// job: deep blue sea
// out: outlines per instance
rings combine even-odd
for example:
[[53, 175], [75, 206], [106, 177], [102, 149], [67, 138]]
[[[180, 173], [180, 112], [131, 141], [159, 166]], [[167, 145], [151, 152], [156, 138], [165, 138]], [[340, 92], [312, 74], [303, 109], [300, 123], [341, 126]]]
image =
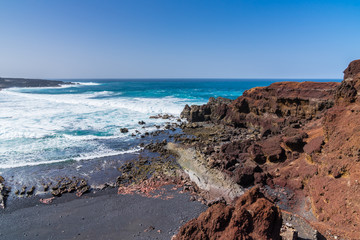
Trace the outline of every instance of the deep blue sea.
[[[171, 114], [178, 117], [185, 104], [205, 104], [210, 97], [222, 97], [234, 99], [241, 95], [244, 90], [258, 86], [266, 86], [279, 80], [238, 80], [216, 79], [186, 79], [158, 80], [154, 79], [138, 80], [112, 80], [92, 79], [90, 80], [65, 80], [75, 82], [77, 85], [67, 85], [57, 88], [13, 88], [0, 91], [0, 174], [2, 169], [65, 162], [83, 161], [135, 152], [140, 149], [135, 138], [130, 135], [137, 130], [141, 132], [157, 130], [154, 125], [162, 125], [169, 120], [157, 119], [149, 119], [150, 116], [160, 114]], [[129, 132], [124, 134], [119, 131], [123, 127], [129, 128]], [[137, 122], [141, 120], [146, 122], [145, 128]]]

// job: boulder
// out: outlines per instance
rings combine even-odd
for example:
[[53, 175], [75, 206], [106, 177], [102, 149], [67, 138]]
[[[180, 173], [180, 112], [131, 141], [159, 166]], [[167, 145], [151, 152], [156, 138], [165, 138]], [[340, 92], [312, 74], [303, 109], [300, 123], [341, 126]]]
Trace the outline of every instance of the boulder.
[[174, 240], [197, 239], [218, 239], [222, 240], [233, 239], [281, 239], [280, 234], [280, 229], [282, 225], [282, 219], [279, 209], [268, 199], [260, 192], [258, 187], [254, 187], [243, 195], [236, 201], [235, 206], [227, 205], [223, 203], [214, 204], [197, 218], [190, 221], [180, 228], [179, 232], [174, 238]]
[[120, 131], [121, 133], [125, 133], [129, 132], [128, 128], [121, 128]]
[[7, 188], [4, 183], [5, 181], [3, 177], [1, 175], [0, 178], [0, 208], [3, 208], [3, 210], [6, 206], [6, 200], [8, 196], [9, 191], [10, 193], [10, 188]]

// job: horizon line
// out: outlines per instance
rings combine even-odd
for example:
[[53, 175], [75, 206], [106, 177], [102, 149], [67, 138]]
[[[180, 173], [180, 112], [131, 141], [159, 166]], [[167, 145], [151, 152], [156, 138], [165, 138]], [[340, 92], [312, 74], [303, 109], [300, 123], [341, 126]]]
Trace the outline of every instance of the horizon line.
[[230, 77], [222, 77], [224, 78], [218, 77], [156, 77], [142, 78], [128, 77], [130, 78], [122, 77], [111, 77], [85, 78], [84, 77], [78, 78], [48, 78], [26, 77], [8, 77], [0, 76], [0, 78], [4, 78], [25, 79], [50, 80], [341, 80], [344, 78], [309, 78], [289, 77], [285, 77], [273, 78], [275, 77], [267, 78], [258, 78], [260, 77], [252, 78]]
[[214, 80], [219, 80], [223, 79], [228, 80], [341, 80], [344, 78], [301, 78], [289, 77], [273, 78], [275, 77], [269, 78], [244, 78], [226, 77], [222, 78], [218, 77], [183, 77], [185, 78], [179, 77], [163, 77], [155, 78], [157, 77], [145, 78], [137, 78], [111, 77], [109, 78], [52, 78], [42, 79], [45, 80], [188, 80], [186, 79], [191, 80], [197, 79], [202, 80], [209, 80], [207, 79]]

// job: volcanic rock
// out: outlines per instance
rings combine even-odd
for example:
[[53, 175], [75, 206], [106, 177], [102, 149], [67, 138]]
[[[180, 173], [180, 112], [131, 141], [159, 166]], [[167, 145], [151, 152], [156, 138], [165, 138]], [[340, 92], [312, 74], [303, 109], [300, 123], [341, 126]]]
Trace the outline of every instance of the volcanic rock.
[[180, 118], [185, 118], [190, 122], [200, 122], [212, 120], [211, 121], [217, 122], [223, 118], [226, 114], [227, 109], [227, 105], [232, 102], [232, 100], [220, 97], [216, 98], [211, 97], [208, 102], [208, 104], [200, 106], [194, 105], [190, 106], [186, 105], [180, 116], [182, 117]]
[[127, 133], [129, 131], [128, 128], [121, 128], [120, 131], [122, 133]]
[[8, 194], [10, 191], [10, 189], [9, 188], [5, 186], [4, 182], [6, 181], [4, 179], [1, 175], [0, 178], [0, 208], [3, 208], [4, 209], [6, 205], [6, 201]]
[[[235, 184], [240, 187], [248, 187], [260, 182], [267, 197], [273, 199], [278, 205], [307, 220], [309, 225], [316, 228], [327, 239], [360, 239], [359, 223], [360, 215], [359, 209], [360, 189], [360, 102], [358, 96], [360, 89], [360, 59], [350, 63], [344, 74], [344, 79], [341, 83], [309, 82], [286, 82], [274, 83], [267, 87], [258, 87], [245, 91], [243, 95], [233, 101], [223, 102], [213, 99], [203, 106], [186, 106], [181, 115], [190, 122], [181, 126], [185, 134], [196, 136], [192, 138], [181, 137], [174, 139], [184, 144], [178, 152], [180, 165], [186, 170], [200, 189], [207, 191], [209, 174], [216, 172], [216, 176], [224, 176], [216, 179], [217, 186], [230, 189]], [[253, 218], [261, 209], [252, 212], [242, 206], [236, 208], [223, 204], [215, 204], [205, 213], [188, 223], [180, 231], [176, 239], [272, 239], [264, 235], [252, 235], [257, 228], [253, 227]], [[242, 221], [236, 223], [236, 228], [230, 228], [237, 211], [242, 211]], [[289, 226], [289, 237], [296, 235], [299, 229], [292, 231]], [[220, 193], [228, 202], [225, 189]], [[192, 164], [201, 163], [201, 168]], [[194, 123], [198, 124], [196, 128], [191, 127]], [[225, 178], [228, 184], [224, 185]]]
[[281, 145], [282, 140], [280, 136], [274, 136], [263, 141], [259, 142], [259, 144], [261, 147], [265, 157], [266, 157], [267, 161], [273, 162], [277, 162], [285, 160], [285, 152]]
[[28, 196], [32, 195], [34, 193], [35, 187], [36, 186], [33, 186], [26, 192]]
[[341, 102], [348, 103], [354, 102], [357, 98], [358, 93], [360, 86], [360, 60], [355, 60], [350, 63], [348, 67], [344, 70], [344, 79], [341, 84], [336, 91], [335, 96], [336, 101], [339, 103]]
[[287, 137], [286, 137], [283, 139], [286, 146], [290, 148], [292, 151], [296, 151], [300, 152], [303, 151], [303, 146], [304, 148], [305, 142], [303, 141], [307, 136], [308, 135], [304, 132], [301, 132], [293, 136]]
[[314, 82], [281, 82], [274, 83], [267, 87], [258, 87], [245, 91], [243, 95], [233, 101], [221, 98], [211, 98], [207, 104], [200, 106], [186, 106], [181, 114], [181, 118], [185, 118], [190, 122], [211, 121], [215, 123], [221, 122], [225, 124], [237, 127], [254, 127], [259, 128], [264, 132], [276, 133], [281, 132], [282, 127], [292, 124], [291, 117], [304, 121], [308, 121], [321, 115], [323, 111], [333, 106], [334, 102], [334, 92], [339, 83], [331, 82], [326, 83]]
[[324, 143], [324, 139], [323, 136], [318, 136], [320, 137], [317, 137], [308, 142], [304, 147], [304, 150], [307, 154], [318, 153], [320, 152], [322, 147]]
[[280, 230], [282, 223], [281, 215], [278, 208], [268, 199], [255, 187], [239, 198], [234, 206], [229, 206], [222, 203], [215, 204], [210, 207], [196, 219], [190, 221], [181, 227], [178, 234], [174, 238], [175, 240], [186, 239], [270, 239], [280, 239]]

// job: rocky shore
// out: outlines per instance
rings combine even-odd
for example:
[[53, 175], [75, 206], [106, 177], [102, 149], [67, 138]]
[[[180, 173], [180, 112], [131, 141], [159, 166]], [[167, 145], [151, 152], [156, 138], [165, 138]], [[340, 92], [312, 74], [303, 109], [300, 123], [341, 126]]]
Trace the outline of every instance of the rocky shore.
[[0, 90], [5, 88], [18, 87], [22, 87], [20, 88], [27, 87], [60, 87], [61, 85], [72, 84], [74, 83], [60, 81], [50, 80], [35, 79], [15, 78], [4, 78], [0, 77]]
[[[243, 95], [234, 100], [222, 98], [210, 98], [208, 103], [201, 106], [186, 106], [181, 114], [182, 120], [178, 119], [152, 132], [142, 135], [140, 139], [153, 138], [153, 142], [142, 145], [144, 149], [139, 156], [119, 165], [116, 180], [93, 187], [79, 177], [59, 179], [57, 183], [46, 183], [41, 191], [47, 193], [38, 201], [45, 207], [70, 195], [65, 193], [75, 192], [81, 201], [97, 191], [114, 191], [121, 197], [137, 196], [141, 199], [151, 199], [155, 205], [173, 200], [174, 205], [160, 212], [174, 210], [182, 204], [189, 208], [184, 219], [191, 220], [174, 226], [170, 234], [156, 236], [163, 239], [217, 239], [360, 239], [359, 220], [360, 195], [358, 194], [360, 169], [359, 125], [360, 101], [357, 94], [360, 89], [360, 59], [350, 63], [344, 74], [344, 79], [341, 83], [333, 82], [278, 82], [266, 87], [258, 87], [245, 91]], [[1, 191], [0, 204], [6, 205], [6, 195], [12, 190], [6, 187], [6, 179], [1, 178], [0, 185]], [[31, 188], [18, 189], [17, 195], [32, 195], [39, 190]], [[140, 236], [135, 234], [123, 235], [123, 239], [143, 239], [150, 236]], [[173, 119], [170, 115], [157, 115], [152, 118]], [[146, 201], [140, 200], [135, 202], [141, 210]], [[99, 202], [94, 200], [94, 204], [100, 212]], [[126, 133], [127, 129], [123, 128], [118, 131]], [[155, 231], [150, 225], [148, 232]], [[116, 236], [108, 234], [109, 240]], [[137, 211], [139, 219], [142, 211]], [[117, 201], [112, 197], [111, 204]], [[81, 212], [87, 216], [91, 213]], [[205, 212], [198, 215], [200, 210]], [[106, 223], [99, 220], [101, 225]], [[111, 226], [107, 228], [111, 233]], [[53, 239], [67, 239], [59, 237]], [[190, 211], [193, 206], [196, 210]], [[71, 209], [71, 203], [67, 207]]]
[[[183, 139], [181, 144], [167, 146], [181, 156], [179, 163], [189, 174], [191, 179], [205, 191], [202, 196], [210, 202], [220, 198], [224, 202], [213, 205], [196, 219], [189, 222], [180, 229], [176, 239], [307, 239], [360, 239], [358, 190], [359, 182], [359, 116], [360, 108], [358, 94], [360, 87], [360, 59], [350, 63], [344, 74], [344, 79], [341, 83], [331, 82], [326, 83], [312, 82], [279, 82], [266, 87], [259, 87], [251, 89], [235, 100], [219, 98], [211, 98], [207, 104], [200, 106], [186, 106], [181, 115], [189, 121], [182, 126], [185, 134], [196, 137]], [[215, 192], [208, 185], [217, 186]], [[197, 164], [191, 167], [189, 171], [189, 164]]]

